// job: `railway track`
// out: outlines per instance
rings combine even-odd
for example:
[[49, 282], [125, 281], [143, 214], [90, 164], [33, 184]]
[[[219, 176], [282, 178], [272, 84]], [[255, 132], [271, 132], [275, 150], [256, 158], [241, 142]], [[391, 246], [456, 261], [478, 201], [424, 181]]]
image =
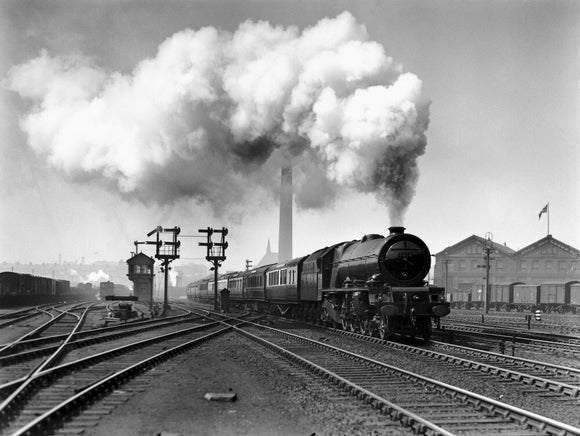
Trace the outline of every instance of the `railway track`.
[[580, 315], [562, 315], [541, 313], [542, 321], [536, 321], [532, 312], [509, 312], [511, 313], [490, 311], [489, 313], [464, 311], [451, 309], [452, 315], [444, 321], [451, 323], [457, 322], [468, 323], [477, 323], [482, 324], [482, 319], [485, 324], [496, 327], [507, 327], [519, 330], [528, 330], [526, 315], [532, 315], [530, 326], [534, 331], [544, 331], [551, 332], [558, 331], [576, 334], [580, 333]]
[[[140, 331], [144, 328], [153, 327], [173, 322], [186, 321], [190, 318], [190, 313], [187, 312], [182, 315], [178, 315], [162, 318], [117, 324], [105, 327], [94, 327], [84, 330], [76, 331], [73, 335], [73, 342], [94, 337], [100, 337], [103, 333], [122, 332]], [[0, 350], [6, 348], [9, 352], [0, 352], [0, 361], [8, 355], [14, 355], [28, 349], [30, 354], [50, 352], [50, 347], [60, 343], [67, 337], [66, 332], [53, 335], [44, 335], [40, 337], [31, 338], [27, 335], [17, 340], [7, 344], [0, 345]]]
[[[580, 407], [580, 369], [510, 356], [503, 354], [432, 341], [426, 344], [418, 341], [404, 342], [384, 341], [378, 338], [339, 329], [329, 328], [325, 330], [338, 338], [346, 336], [355, 340], [350, 346], [347, 340], [334, 339], [329, 342], [342, 347], [347, 347], [352, 351], [369, 355], [384, 362], [406, 367], [423, 367], [427, 374], [442, 380], [446, 379], [454, 384], [459, 382], [470, 389], [480, 384], [475, 380], [482, 378], [480, 385], [487, 387], [479, 393], [494, 393], [494, 398], [504, 398], [513, 404], [528, 404], [539, 413], [551, 415], [573, 425], [580, 421], [574, 419]], [[308, 335], [305, 328], [301, 333], [313, 338], [321, 335], [313, 331]], [[361, 347], [361, 340], [380, 346]], [[294, 324], [291, 320], [277, 318], [281, 324], [287, 323]], [[289, 327], [295, 332], [296, 327]], [[548, 411], [543, 406], [548, 404]]]
[[[508, 334], [517, 334], [521, 336], [536, 339], [550, 339], [556, 341], [580, 344], [580, 337], [575, 335], [556, 333], [562, 325], [557, 325], [549, 326], [541, 322], [535, 322], [532, 330], [523, 325], [511, 325], [502, 321], [498, 322], [490, 322], [489, 317], [482, 322], [473, 318], [465, 319], [461, 318], [457, 319], [455, 318], [450, 320], [446, 319], [441, 320], [441, 325], [446, 328], [468, 328], [481, 329], [493, 332], [495, 331]], [[543, 330], [536, 329], [539, 324], [547, 329]]]
[[433, 337], [443, 340], [464, 341], [471, 341], [486, 344], [490, 347], [497, 348], [502, 342], [505, 344], [511, 343], [516, 344], [520, 350], [524, 349], [536, 352], [547, 353], [553, 356], [565, 356], [575, 358], [580, 357], [580, 339], [572, 337], [552, 334], [541, 336], [546, 339], [538, 339], [538, 336], [532, 336], [526, 332], [516, 331], [511, 331], [504, 329], [491, 329], [488, 327], [469, 324], [454, 324], [445, 327], [443, 331], [433, 333]]
[[580, 368], [575, 368], [559, 365], [492, 352], [440, 342], [432, 341], [428, 347], [442, 350], [446, 353], [451, 353], [456, 356], [468, 358], [470, 360], [475, 360], [473, 367], [507, 379], [517, 381], [546, 390], [575, 398], [580, 398]]
[[[0, 423], [4, 424], [0, 434], [22, 435], [27, 434], [50, 433], [65, 425], [68, 431], [82, 431], [83, 426], [91, 426], [99, 416], [109, 413], [110, 408], [127, 400], [130, 391], [119, 389], [127, 381], [174, 356], [201, 344], [233, 331], [289, 361], [312, 374], [321, 376], [324, 383], [332, 383], [339, 388], [336, 399], [351, 395], [351, 400], [369, 406], [365, 415], [365, 431], [401, 431], [401, 426], [411, 432], [442, 435], [464, 433], [483, 434], [484, 430], [494, 434], [580, 434], [580, 429], [437, 381], [324, 343], [279, 330], [215, 314], [216, 321], [210, 321], [208, 313], [201, 312], [204, 324], [181, 329], [176, 321], [173, 331], [138, 340], [140, 333], [125, 337], [126, 344], [115, 343], [115, 348], [100, 350], [95, 349], [82, 357], [83, 349], [69, 350], [58, 365], [33, 372], [24, 380], [0, 386], [4, 398], [0, 406]], [[379, 339], [364, 336], [368, 341]]]
[[64, 341], [67, 340], [66, 351], [61, 357], [61, 361], [66, 361], [73, 356], [81, 357], [87, 353], [86, 348], [91, 346], [91, 350], [105, 350], [111, 347], [110, 342], [119, 344], [153, 336], [165, 331], [166, 333], [177, 330], [185, 323], [191, 323], [198, 322], [202, 317], [186, 314], [170, 317], [117, 325], [103, 328], [73, 332], [69, 339], [67, 335], [59, 335], [33, 339], [22, 342], [11, 348], [11, 353], [0, 356], [0, 394], [8, 389], [8, 385], [22, 379], [35, 367], [43, 362], [46, 357], [56, 352]]
[[425, 358], [454, 364], [462, 368], [472, 369], [520, 384], [524, 387], [538, 387], [537, 395], [545, 395], [546, 393], [559, 394], [563, 397], [580, 398], [580, 369], [502, 354], [443, 342], [431, 341], [427, 344], [413, 345], [390, 341], [389, 342], [355, 333], [333, 330], [338, 334], [351, 336], [361, 339], [379, 343], [385, 348], [414, 354], [421, 358]]
[[311, 371], [329, 380], [352, 395], [365, 401], [380, 415], [385, 414], [420, 433], [429, 434], [451, 434], [464, 433], [483, 434], [487, 432], [495, 434], [580, 434], [580, 429], [452, 386], [327, 344], [323, 342], [298, 336], [281, 330], [259, 326], [235, 328], [241, 333], [302, 366], [308, 367]]
[[44, 335], [48, 337], [57, 336], [64, 338], [68, 337], [73, 332], [80, 330], [86, 319], [88, 312], [96, 304], [94, 303], [84, 307], [81, 304], [62, 308], [57, 307], [37, 308], [38, 311], [49, 318], [48, 320], [37, 327], [17, 338], [7, 343], [0, 346], [0, 356], [10, 355], [22, 347], [22, 345], [32, 340], [37, 339]]
[[42, 309], [49, 307], [55, 307], [52, 305], [43, 305], [19, 310], [11, 311], [4, 313], [0, 314], [0, 329], [12, 326], [16, 323], [28, 320], [28, 319], [42, 315]]
[[0, 405], [0, 413], [1, 435], [34, 435], [40, 433], [51, 433], [73, 416], [89, 408], [91, 403], [114, 392], [115, 387], [129, 379], [159, 364], [177, 354], [187, 350], [231, 329], [231, 327], [219, 322], [210, 322], [206, 319], [205, 324], [185, 328], [177, 329], [169, 333], [165, 332], [146, 339], [136, 340], [134, 336], [124, 344], [105, 351], [94, 352], [81, 358], [72, 359], [51, 367], [49, 363], [60, 357], [60, 351], [49, 356], [44, 363], [22, 378], [0, 386], [3, 399]]

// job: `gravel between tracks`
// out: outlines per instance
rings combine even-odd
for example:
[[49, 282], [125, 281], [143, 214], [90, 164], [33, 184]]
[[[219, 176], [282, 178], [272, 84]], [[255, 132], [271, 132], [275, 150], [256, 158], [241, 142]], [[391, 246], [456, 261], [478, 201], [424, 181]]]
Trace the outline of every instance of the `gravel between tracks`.
[[[234, 333], [214, 341], [210, 342], [172, 359], [160, 368], [148, 372], [118, 389], [124, 391], [135, 391], [128, 401], [114, 408], [109, 415], [102, 417], [96, 426], [86, 429], [84, 435], [159, 435], [228, 435], [366, 435], [371, 434], [365, 427], [364, 411], [369, 408], [354, 400], [349, 400], [347, 405], [341, 401], [330, 401], [328, 396], [336, 398], [341, 395], [322, 382], [313, 382], [302, 370], [287, 363], [261, 347]], [[204, 400], [204, 395], [209, 392], [235, 392], [238, 399], [234, 402], [217, 402]], [[412, 434], [393, 422], [386, 425], [384, 434], [397, 435]]]

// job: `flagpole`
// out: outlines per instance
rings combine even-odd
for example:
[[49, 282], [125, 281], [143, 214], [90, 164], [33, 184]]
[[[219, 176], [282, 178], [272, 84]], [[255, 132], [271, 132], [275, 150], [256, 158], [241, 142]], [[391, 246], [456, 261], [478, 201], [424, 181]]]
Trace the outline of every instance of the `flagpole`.
[[547, 213], [547, 235], [550, 235], [550, 217], [549, 204], [548, 202]]

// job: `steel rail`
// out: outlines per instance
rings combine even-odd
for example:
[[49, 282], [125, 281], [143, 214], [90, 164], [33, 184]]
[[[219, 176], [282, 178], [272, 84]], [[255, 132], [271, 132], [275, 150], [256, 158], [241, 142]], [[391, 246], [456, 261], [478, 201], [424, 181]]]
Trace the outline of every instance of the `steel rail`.
[[68, 314], [75, 316], [78, 320], [79, 316], [71, 312], [76, 308], [82, 304], [74, 304], [69, 310], [63, 311], [57, 308], [58, 307], [53, 307], [53, 310], [60, 312], [57, 316], [47, 311], [42, 308], [38, 308], [39, 311], [50, 316], [51, 318], [53, 318], [15, 340], [10, 343], [5, 345], [0, 348], [0, 356], [8, 351], [13, 348], [26, 341], [36, 337], [44, 331], [48, 329], [62, 318]]
[[[167, 320], [184, 319], [192, 316], [190, 312], [189, 314], [179, 315], [168, 317], [136, 321], [88, 330], [79, 331], [75, 333], [75, 337], [81, 338], [84, 337], [88, 337], [98, 335], [106, 331], [124, 330], [131, 327], [160, 323], [165, 323]], [[54, 342], [60, 342], [67, 335], [61, 334], [21, 341], [18, 345], [24, 347], [34, 346]]]
[[[196, 329], [202, 329], [217, 323], [216, 322], [180, 330], [177, 332], [173, 332], [153, 338], [145, 339], [141, 341], [137, 341], [130, 345], [120, 346], [102, 353], [89, 356], [39, 372], [37, 376], [49, 375], [51, 372], [57, 375], [62, 372], [72, 371], [76, 365], [89, 365], [94, 358], [109, 358], [123, 351], [130, 351], [136, 347], [148, 345], [153, 342], [148, 343], [145, 341], [154, 341], [158, 338], [164, 340], [168, 339], [175, 333], [181, 333], [185, 334]], [[0, 394], [9, 395], [26, 380], [26, 377], [19, 377], [19, 378], [0, 385]], [[117, 339], [125, 336], [122, 331], [106, 336], [105, 341]], [[90, 345], [101, 342], [98, 338], [91, 338], [82, 341]], [[156, 329], [160, 325], [154, 325], [139, 332], [145, 332]], [[168, 326], [176, 325], [182, 323], [175, 321]], [[77, 342], [73, 342], [68, 345], [73, 346]], [[0, 407], [0, 417], [2, 414], [2, 410]], [[163, 325], [160, 327], [165, 327], [168, 325]], [[112, 339], [108, 336], [114, 336]], [[135, 333], [132, 331], [130, 334]]]
[[[531, 332], [528, 328], [526, 319], [523, 317], [526, 315], [535, 315], [531, 312], [519, 312], [519, 316], [498, 315], [495, 311], [492, 315], [491, 311], [489, 314], [485, 314], [485, 325], [496, 327], [507, 327], [524, 332]], [[537, 321], [533, 319], [532, 329], [539, 334], [544, 334], [546, 329], [557, 329], [567, 331], [575, 331], [579, 329], [578, 324], [554, 323], [549, 318], [549, 314], [542, 313], [542, 321]], [[451, 310], [454, 315], [451, 319], [445, 321], [450, 324], [455, 322], [459, 323], [474, 324], [482, 324], [478, 319], [484, 313], [474, 313], [470, 315], [457, 314], [456, 310]]]
[[430, 343], [439, 347], [459, 350], [468, 354], [485, 356], [495, 360], [509, 362], [516, 362], [533, 368], [550, 370], [559, 375], [569, 375], [578, 377], [580, 382], [580, 369], [578, 368], [568, 367], [530, 359], [523, 358], [515, 356], [509, 356], [504, 354], [457, 345], [432, 340]]
[[55, 352], [26, 375], [23, 381], [5, 400], [0, 403], [0, 417], [5, 409], [9, 408], [10, 404], [13, 402], [27, 390], [33, 382], [34, 378], [40, 373], [48, 368], [59, 359], [60, 359], [65, 351], [67, 344], [74, 333], [76, 331], [81, 327], [91, 306], [88, 306], [84, 311], [82, 315], [78, 316], [78, 321], [72, 331]]
[[[552, 342], [552, 341], [515, 336], [515, 342], [518, 344], [532, 348], [532, 347], [562, 352], [576, 355], [580, 353], [580, 343], [560, 342]], [[468, 327], [456, 329], [455, 327], [452, 329], [445, 329], [445, 332], [462, 333], [473, 333], [482, 334], [479, 339], [500, 340], [505, 340], [507, 342], [514, 342], [514, 336], [504, 333], [494, 333], [483, 331], [485, 327]]]
[[[360, 338], [382, 344], [388, 347], [430, 357], [442, 361], [456, 364], [464, 367], [499, 376], [503, 378], [523, 383], [540, 388], [546, 388], [553, 392], [558, 393], [576, 398], [580, 397], [580, 386], [577, 386], [538, 376], [496, 366], [486, 363], [473, 361], [456, 356], [440, 353], [436, 351], [405, 344], [396, 343], [391, 341], [387, 341], [377, 338], [373, 338], [356, 333], [337, 329], [329, 329], [344, 335]], [[513, 357], [457, 345], [444, 343], [435, 341], [431, 341], [432, 344], [436, 344], [442, 346], [452, 347], [460, 350], [473, 351], [468, 354], [477, 354], [501, 358], [505, 361], [519, 362], [537, 368], [551, 368], [565, 375], [574, 374], [580, 377], [580, 369], [565, 367], [521, 358]]]
[[359, 397], [365, 398], [374, 408], [380, 409], [382, 413], [388, 414], [391, 418], [397, 420], [410, 427], [419, 433], [430, 435], [453, 436], [453, 434], [421, 417], [379, 396], [356, 384], [302, 357], [264, 339], [250, 333], [237, 327], [233, 327], [235, 331], [248, 338], [299, 364], [324, 377], [331, 380], [342, 388]]
[[[127, 336], [184, 323], [193, 322], [199, 318], [191, 317], [186, 318], [174, 319], [165, 318], [163, 322], [156, 321], [151, 323], [129, 324], [124, 324], [123, 330], [117, 326], [78, 332], [74, 334], [72, 339], [68, 344], [68, 349], [76, 349], [85, 346], [117, 339]], [[47, 354], [58, 348], [58, 344], [41, 348], [35, 349], [0, 357], [0, 366], [7, 365]]]
[[30, 312], [41, 306], [30, 306], [27, 308], [14, 310], [3, 313], [0, 313], [0, 320], [19, 318], [23, 314]]
[[216, 321], [208, 324], [188, 328], [135, 342], [79, 359], [74, 361], [38, 371], [32, 376], [28, 378], [22, 378], [0, 386], [0, 392], [7, 391], [13, 391], [5, 401], [0, 406], [0, 422], [8, 420], [18, 406], [33, 390], [34, 386], [36, 386], [43, 380], [54, 378], [70, 372], [78, 368], [86, 367], [112, 357], [167, 340], [176, 337], [220, 324], [223, 321]]
[[521, 372], [508, 369], [481, 362], [478, 362], [451, 355], [439, 353], [431, 350], [427, 350], [414, 347], [407, 347], [408, 351], [458, 365], [468, 368], [495, 375], [532, 386], [547, 389], [553, 392], [562, 394], [577, 398], [580, 396], [580, 387]]
[[[0, 315], [0, 329], [14, 324], [39, 315], [40, 308], [44, 308], [53, 305], [42, 305], [40, 306], [33, 307], [26, 309], [7, 313]], [[27, 313], [31, 311], [33, 313]], [[19, 315], [21, 314], [27, 314], [25, 315]]]
[[521, 342], [532, 341], [544, 342], [569, 345], [576, 346], [580, 346], [580, 338], [568, 335], [563, 335], [551, 332], [541, 332], [528, 330], [527, 328], [513, 328], [500, 325], [496, 325], [489, 323], [484, 324], [480, 322], [473, 321], [469, 322], [465, 322], [450, 320], [443, 318], [441, 324], [444, 327], [458, 331], [472, 331], [483, 332], [489, 335], [497, 335], [508, 336], [511, 340], [516, 334], [516, 339], [520, 339]]
[[322, 349], [338, 353], [385, 370], [398, 373], [407, 378], [416, 380], [425, 385], [430, 385], [440, 392], [448, 392], [454, 398], [460, 398], [465, 402], [510, 419], [523, 425], [529, 426], [537, 430], [560, 435], [580, 435], [580, 428], [575, 427], [516, 407], [442, 382], [419, 375], [391, 365], [344, 350], [334, 346], [270, 327], [259, 325], [260, 329], [267, 329], [278, 335], [292, 338], [303, 343], [307, 343]]
[[71, 411], [80, 409], [87, 405], [89, 400], [101, 396], [114, 387], [137, 375], [145, 370], [193, 347], [219, 336], [232, 329], [232, 325], [222, 329], [184, 343], [145, 359], [94, 383], [75, 395], [44, 413], [11, 435], [13, 436], [36, 435], [40, 431], [44, 432], [57, 426], [61, 420], [67, 416]]

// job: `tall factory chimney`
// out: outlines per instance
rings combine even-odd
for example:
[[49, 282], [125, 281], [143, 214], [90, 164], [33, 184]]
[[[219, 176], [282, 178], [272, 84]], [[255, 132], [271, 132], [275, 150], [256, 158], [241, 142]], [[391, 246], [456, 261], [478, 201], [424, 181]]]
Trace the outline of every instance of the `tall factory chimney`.
[[292, 258], [292, 217], [293, 209], [292, 186], [292, 169], [291, 162], [282, 166], [281, 173], [280, 206], [279, 234], [278, 255], [278, 262], [284, 262]]

